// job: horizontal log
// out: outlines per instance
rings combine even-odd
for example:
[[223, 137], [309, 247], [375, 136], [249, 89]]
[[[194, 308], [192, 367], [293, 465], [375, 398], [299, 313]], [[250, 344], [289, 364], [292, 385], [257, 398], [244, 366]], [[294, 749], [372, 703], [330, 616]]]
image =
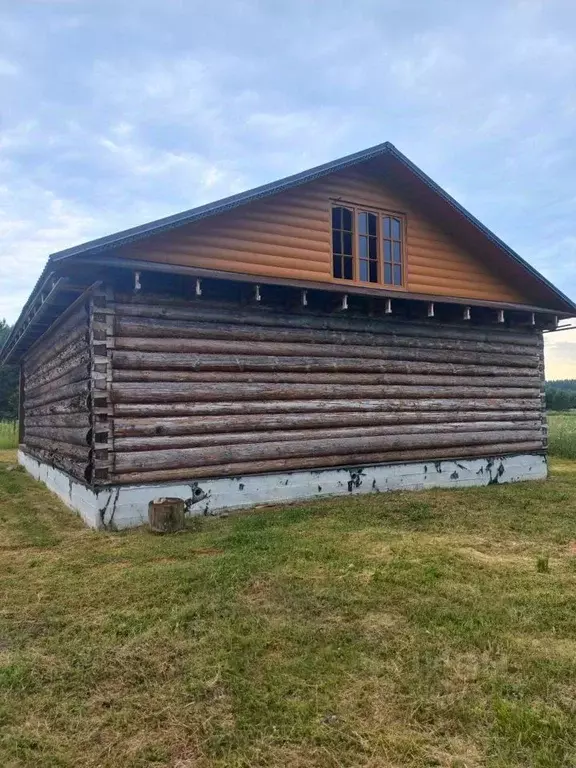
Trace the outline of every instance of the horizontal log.
[[25, 365], [26, 371], [38, 369], [48, 359], [53, 358], [72, 343], [70, 342], [88, 334], [88, 315], [85, 309], [81, 308], [63, 324], [54, 330], [54, 333], [48, 335], [43, 339], [41, 344], [29, 356], [25, 358]]
[[44, 394], [36, 397], [26, 397], [25, 404], [25, 408], [29, 409], [33, 409], [43, 405], [62, 400], [79, 395], [87, 395], [90, 387], [90, 383], [88, 379], [74, 382], [74, 383], [57, 388], [53, 388]]
[[75, 414], [89, 412], [90, 407], [89, 402], [89, 398], [85, 392], [80, 393], [80, 394], [50, 403], [33, 407], [29, 404], [25, 402], [24, 407], [26, 418], [46, 415]]
[[466, 339], [419, 338], [402, 334], [379, 334], [367, 332], [337, 331], [314, 329], [271, 328], [227, 323], [169, 320], [158, 318], [137, 318], [120, 316], [116, 321], [115, 333], [118, 337], [131, 338], [150, 338], [203, 339], [249, 341], [280, 343], [305, 343], [409, 348], [416, 349], [439, 349], [481, 352], [485, 353], [530, 355], [534, 354], [534, 346], [505, 343], [473, 341]]
[[[390, 425], [341, 427], [330, 429], [279, 430], [244, 432], [228, 432], [205, 434], [158, 436], [114, 437], [114, 450], [118, 452], [159, 450], [211, 446], [222, 446], [274, 442], [301, 441], [337, 438], [347, 438], [376, 436], [440, 434], [453, 433], [476, 433], [486, 431], [513, 430], [517, 433], [527, 432], [530, 438], [541, 428], [541, 424], [535, 421], [529, 422], [478, 422], [434, 424]], [[58, 435], [53, 436], [58, 440]]]
[[429, 448], [421, 450], [413, 450], [341, 455], [290, 459], [271, 460], [256, 462], [241, 462], [201, 467], [195, 466], [166, 470], [120, 472], [114, 473], [111, 477], [112, 482], [121, 484], [138, 483], [156, 483], [182, 480], [186, 481], [199, 478], [232, 477], [240, 478], [244, 475], [251, 475], [275, 472], [286, 472], [307, 469], [338, 467], [349, 469], [367, 465], [421, 461], [449, 460], [455, 458], [464, 461], [468, 458], [483, 457], [498, 457], [509, 455], [527, 453], [538, 453], [542, 451], [541, 441], [523, 442], [448, 448]]
[[460, 362], [448, 362], [441, 360], [435, 362], [349, 358], [309, 357], [287, 357], [244, 355], [214, 355], [172, 352], [162, 353], [115, 350], [112, 355], [113, 369], [148, 370], [155, 369], [197, 371], [293, 372], [378, 373], [473, 375], [505, 377], [534, 376], [537, 371], [537, 364], [523, 368], [516, 368], [505, 365], [471, 365]]
[[88, 462], [90, 454], [90, 448], [86, 446], [81, 446], [54, 440], [47, 438], [38, 437], [34, 435], [25, 435], [25, 445], [40, 448], [46, 451], [54, 457], [62, 456], [74, 459], [76, 461], [84, 461]]
[[25, 367], [25, 374], [27, 379], [33, 379], [37, 377], [44, 377], [59, 376], [53, 372], [58, 369], [66, 367], [71, 359], [80, 357], [84, 353], [89, 352], [89, 344], [86, 330], [79, 329], [73, 337], [69, 339], [67, 345], [58, 352], [48, 356], [40, 366], [34, 367], [27, 365]]
[[250, 372], [244, 371], [227, 372], [223, 371], [206, 371], [115, 369], [114, 382], [165, 382], [274, 383], [326, 384], [370, 384], [374, 385], [403, 384], [442, 386], [454, 386], [469, 385], [487, 387], [519, 387], [540, 388], [541, 382], [539, 376], [505, 377], [485, 377], [472, 374], [457, 376], [437, 374], [367, 373]]
[[401, 399], [382, 400], [370, 399], [357, 400], [349, 399], [274, 401], [252, 401], [248, 402], [224, 401], [213, 403], [181, 402], [145, 404], [119, 403], [114, 406], [114, 413], [116, 417], [129, 416], [151, 417], [156, 416], [183, 416], [249, 414], [253, 413], [268, 414], [276, 413], [335, 412], [362, 412], [433, 411], [448, 412], [461, 410], [463, 406], [470, 411], [541, 411], [541, 402], [536, 399], [513, 400], [502, 398], [467, 400], [464, 405], [462, 400], [430, 398], [409, 400]]
[[125, 294], [117, 296], [116, 311], [119, 316], [162, 318], [178, 320], [190, 320], [224, 322], [239, 325], [253, 325], [266, 327], [313, 328], [325, 330], [399, 334], [421, 338], [439, 338], [486, 342], [497, 342], [533, 346], [537, 344], [537, 334], [528, 329], [524, 331], [499, 327], [482, 328], [444, 323], [419, 323], [411, 321], [402, 321], [391, 317], [362, 315], [350, 312], [344, 317], [305, 310], [300, 312], [283, 312], [263, 306], [245, 309], [223, 302], [183, 302], [146, 294], [134, 298]]
[[86, 411], [79, 413], [47, 414], [35, 416], [25, 414], [25, 427], [45, 427], [58, 428], [62, 427], [83, 428], [87, 429], [90, 425], [90, 415], [87, 409]]
[[469, 363], [482, 365], [514, 367], [535, 367], [537, 363], [537, 351], [530, 355], [515, 355], [477, 352], [472, 349], [467, 351], [453, 350], [381, 347], [329, 344], [296, 344], [281, 342], [253, 342], [217, 339], [125, 338], [115, 338], [114, 346], [116, 350], [136, 351], [190, 353], [202, 354], [285, 357], [339, 357], [382, 360], [392, 360], [455, 363]]
[[[111, 384], [111, 400], [115, 403], [125, 403], [186, 402], [213, 402], [221, 400], [283, 400], [359, 397], [382, 399], [421, 398], [497, 398], [502, 396], [502, 389], [469, 386], [449, 387], [419, 386], [375, 386], [361, 385], [283, 384], [213, 383], [205, 386], [188, 382], [156, 382], [124, 382]], [[506, 388], [506, 397], [510, 399], [537, 397], [535, 390], [528, 388]]]
[[90, 366], [88, 362], [82, 362], [76, 365], [59, 377], [47, 383], [30, 386], [29, 382], [25, 382], [25, 393], [26, 397], [32, 399], [56, 392], [62, 391], [68, 385], [73, 384], [79, 381], [88, 380], [90, 373]]
[[56, 467], [64, 471], [75, 478], [85, 482], [90, 467], [89, 462], [83, 461], [77, 461], [71, 458], [60, 455], [55, 455], [50, 451], [28, 445], [25, 442], [21, 447], [24, 451], [40, 461]]
[[26, 375], [26, 385], [27, 389], [31, 389], [37, 386], [54, 382], [67, 374], [72, 370], [81, 365], [89, 366], [90, 362], [90, 348], [85, 341], [82, 347], [73, 354], [47, 370], [43, 369], [32, 374]]
[[77, 428], [71, 427], [47, 427], [28, 425], [25, 426], [25, 434], [26, 440], [29, 436], [42, 438], [49, 440], [83, 446], [89, 446], [91, 442], [91, 429], [84, 427]]
[[283, 458], [316, 457], [341, 454], [355, 454], [379, 451], [410, 450], [418, 448], [427, 448], [487, 445], [497, 443], [510, 443], [522, 441], [538, 440], [540, 433], [515, 430], [500, 430], [474, 433], [458, 433], [415, 435], [398, 435], [369, 437], [308, 440], [289, 442], [277, 442], [223, 446], [205, 446], [201, 448], [192, 448], [130, 452], [114, 452], [114, 471], [118, 472], [226, 464], [242, 461], [258, 461]]
[[197, 434], [212, 434], [226, 432], [246, 432], [252, 430], [264, 431], [320, 428], [369, 425], [396, 426], [400, 425], [437, 424], [441, 425], [456, 422], [503, 422], [507, 423], [524, 422], [536, 425], [540, 415], [538, 411], [437, 411], [425, 412], [413, 410], [392, 412], [329, 412], [258, 414], [211, 416], [168, 416], [148, 418], [127, 418], [115, 417], [114, 422], [114, 433], [116, 437], [175, 436]]

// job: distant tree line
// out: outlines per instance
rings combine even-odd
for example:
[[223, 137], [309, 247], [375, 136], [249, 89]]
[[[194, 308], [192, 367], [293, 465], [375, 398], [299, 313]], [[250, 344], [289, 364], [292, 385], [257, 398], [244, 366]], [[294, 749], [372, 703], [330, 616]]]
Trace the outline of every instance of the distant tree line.
[[545, 386], [546, 402], [546, 407], [550, 410], [565, 410], [576, 409], [576, 380], [566, 379], [547, 382]]
[[[18, 407], [19, 374], [17, 366], [0, 366], [0, 420], [9, 420], [17, 418]], [[0, 349], [1, 349], [11, 330], [6, 321], [0, 318]]]

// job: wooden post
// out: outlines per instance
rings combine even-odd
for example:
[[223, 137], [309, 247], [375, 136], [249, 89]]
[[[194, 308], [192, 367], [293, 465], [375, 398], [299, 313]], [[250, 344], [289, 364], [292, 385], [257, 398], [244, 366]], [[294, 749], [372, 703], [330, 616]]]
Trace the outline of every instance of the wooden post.
[[159, 498], [149, 502], [148, 513], [148, 517], [150, 529], [156, 533], [172, 533], [184, 529], [186, 504], [184, 500], [179, 498]]

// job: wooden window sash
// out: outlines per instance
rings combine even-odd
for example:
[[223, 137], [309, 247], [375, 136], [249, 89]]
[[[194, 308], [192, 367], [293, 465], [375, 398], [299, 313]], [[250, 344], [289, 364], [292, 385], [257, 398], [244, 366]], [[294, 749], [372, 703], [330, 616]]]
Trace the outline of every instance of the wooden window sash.
[[[332, 270], [334, 279], [341, 280], [347, 282], [356, 282], [356, 259], [355, 248], [356, 226], [356, 212], [352, 206], [345, 204], [333, 204], [331, 208], [331, 238], [332, 260]], [[340, 228], [334, 228], [332, 224], [332, 213], [334, 209], [346, 210], [350, 211], [351, 217], [351, 229], [349, 230], [344, 228], [343, 213], [340, 214]], [[344, 254], [344, 234], [350, 235], [351, 245], [351, 254]], [[352, 279], [344, 277], [345, 271], [345, 264], [347, 260], [351, 260], [352, 274]], [[335, 253], [334, 246], [334, 233], [337, 232], [340, 239], [340, 254]], [[334, 260], [338, 258], [340, 270], [342, 277], [336, 277], [334, 274]]]
[[[398, 291], [406, 290], [406, 217], [403, 213], [366, 205], [339, 200], [331, 200], [330, 214], [332, 261], [332, 277], [339, 282], [359, 284], [369, 286], [380, 286]], [[351, 211], [353, 216], [352, 227], [352, 279], [346, 278], [339, 278], [334, 275], [333, 262], [334, 258], [333, 243], [332, 212], [333, 208], [345, 208]], [[360, 279], [360, 249], [359, 242], [360, 234], [358, 220], [359, 213], [376, 214], [377, 244], [377, 282], [372, 282]], [[390, 249], [391, 262], [385, 262], [383, 220], [386, 216], [390, 218]], [[400, 266], [401, 280], [399, 284], [385, 282], [385, 263], [391, 264], [391, 277], [394, 281], [394, 265]], [[392, 219], [397, 219], [400, 224], [400, 240], [395, 240], [392, 236]], [[400, 242], [400, 264], [396, 264], [393, 259], [393, 242]], [[340, 254], [342, 275], [344, 274], [342, 256]]]

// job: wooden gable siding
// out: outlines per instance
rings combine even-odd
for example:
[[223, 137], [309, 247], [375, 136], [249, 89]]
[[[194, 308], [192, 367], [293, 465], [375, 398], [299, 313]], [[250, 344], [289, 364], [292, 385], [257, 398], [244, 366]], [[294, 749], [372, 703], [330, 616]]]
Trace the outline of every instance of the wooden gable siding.
[[241, 207], [119, 250], [121, 256], [158, 262], [274, 277], [346, 284], [332, 277], [330, 210], [330, 200], [336, 199], [369, 207], [406, 213], [407, 218], [406, 271], [406, 290], [417, 293], [475, 299], [523, 303], [528, 298], [478, 257], [468, 252], [422, 212], [416, 209], [378, 178], [371, 177], [365, 170], [355, 168], [328, 176], [305, 185]]

